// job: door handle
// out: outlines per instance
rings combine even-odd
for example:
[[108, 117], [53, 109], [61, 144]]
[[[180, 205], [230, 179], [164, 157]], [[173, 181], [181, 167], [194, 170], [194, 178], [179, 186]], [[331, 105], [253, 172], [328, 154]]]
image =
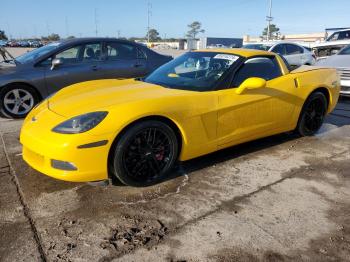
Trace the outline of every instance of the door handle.
[[144, 66], [141, 64], [134, 64], [135, 69], [136, 68]]
[[97, 71], [99, 69], [97, 65], [93, 65], [92, 67], [91, 65], [91, 69], [94, 71]]

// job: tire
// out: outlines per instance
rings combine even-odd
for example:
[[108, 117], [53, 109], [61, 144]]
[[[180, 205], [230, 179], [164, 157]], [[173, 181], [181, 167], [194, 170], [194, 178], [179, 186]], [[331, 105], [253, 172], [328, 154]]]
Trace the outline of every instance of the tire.
[[112, 149], [113, 156], [111, 159], [112, 175], [126, 185], [139, 187], [152, 185], [163, 180], [174, 165], [178, 157], [179, 145], [176, 135], [173, 129], [161, 121], [150, 120], [138, 123], [126, 130]]
[[327, 110], [328, 105], [327, 100], [324, 94], [320, 92], [314, 92], [309, 96], [304, 105], [300, 115], [296, 131], [300, 136], [311, 136], [315, 134], [321, 127], [324, 121]]
[[40, 99], [36, 91], [32, 88], [28, 86], [21, 84], [12, 84], [0, 89], [0, 108], [3, 115], [13, 118], [24, 118], [33, 108], [40, 100]]

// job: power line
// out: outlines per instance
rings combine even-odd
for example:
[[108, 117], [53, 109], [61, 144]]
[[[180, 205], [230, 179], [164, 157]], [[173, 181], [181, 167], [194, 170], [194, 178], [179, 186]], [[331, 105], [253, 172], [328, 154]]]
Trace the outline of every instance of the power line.
[[68, 38], [69, 34], [69, 28], [68, 19], [66, 15], [65, 20], [66, 37]]

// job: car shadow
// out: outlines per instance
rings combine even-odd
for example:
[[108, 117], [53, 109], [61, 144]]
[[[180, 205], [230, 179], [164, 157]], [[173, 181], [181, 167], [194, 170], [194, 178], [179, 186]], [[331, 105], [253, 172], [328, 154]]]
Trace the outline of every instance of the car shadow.
[[192, 173], [233, 159], [271, 147], [285, 143], [296, 139], [300, 137], [300, 136], [291, 132], [276, 135], [256, 140], [238, 145], [234, 146], [211, 153], [207, 155], [190, 160], [178, 163], [166, 178], [159, 182], [154, 184], [153, 185], [162, 183], [182, 176], [189, 175]]

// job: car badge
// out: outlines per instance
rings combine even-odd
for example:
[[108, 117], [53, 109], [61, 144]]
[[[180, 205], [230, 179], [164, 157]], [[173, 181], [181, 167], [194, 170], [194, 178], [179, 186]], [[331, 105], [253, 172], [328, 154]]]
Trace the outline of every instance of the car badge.
[[34, 122], [38, 121], [36, 120], [38, 119], [34, 116], [35, 117], [32, 117], [31, 121]]

